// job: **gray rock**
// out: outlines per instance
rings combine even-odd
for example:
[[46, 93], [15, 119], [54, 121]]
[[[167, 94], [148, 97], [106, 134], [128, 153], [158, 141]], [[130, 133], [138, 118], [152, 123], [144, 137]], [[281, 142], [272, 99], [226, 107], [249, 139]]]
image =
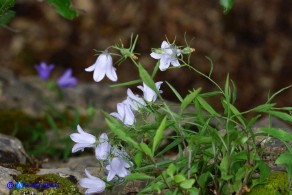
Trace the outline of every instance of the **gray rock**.
[[17, 138], [1, 134], [0, 135], [0, 164], [25, 164], [28, 156], [25, 151], [22, 144]]
[[67, 88], [62, 90], [63, 94], [63, 99], [59, 100], [55, 92], [47, 88], [46, 83], [37, 76], [27, 77], [17, 77], [10, 71], [0, 67], [0, 109], [11, 109], [20, 110], [32, 117], [39, 118], [44, 116], [44, 111], [49, 109], [49, 104], [53, 105], [59, 112], [68, 111], [72, 111], [73, 114], [75, 107], [82, 116], [87, 116], [89, 104], [97, 111], [93, 121], [89, 126], [92, 127], [97, 127], [101, 128], [105, 126], [104, 115], [99, 111], [103, 110], [107, 112], [112, 112], [116, 110], [116, 104], [121, 101], [126, 97], [126, 90], [122, 88], [111, 88], [107, 85], [102, 83], [95, 83], [94, 81], [90, 84], [79, 83], [75, 88]]
[[16, 183], [12, 176], [12, 175], [16, 175], [20, 174], [20, 172], [16, 170], [7, 168], [0, 166], [0, 195], [4, 195], [9, 194], [9, 190], [10, 191], [8, 187], [7, 188], [7, 184], [10, 182], [13, 182], [14, 185]]

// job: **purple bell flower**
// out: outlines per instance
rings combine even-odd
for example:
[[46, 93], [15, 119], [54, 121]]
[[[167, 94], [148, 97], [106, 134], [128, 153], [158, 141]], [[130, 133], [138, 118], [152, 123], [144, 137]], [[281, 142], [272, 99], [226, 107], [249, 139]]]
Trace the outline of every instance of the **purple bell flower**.
[[48, 79], [50, 76], [51, 71], [52, 71], [55, 66], [54, 64], [47, 65], [45, 62], [41, 62], [39, 65], [35, 65], [35, 69], [36, 69], [38, 73], [40, 78], [43, 80], [48, 80]]
[[70, 68], [66, 70], [63, 74], [57, 81], [58, 86], [61, 88], [72, 87], [76, 86], [78, 81], [77, 82], [77, 78], [73, 77], [72, 74], [72, 68], [71, 70]]

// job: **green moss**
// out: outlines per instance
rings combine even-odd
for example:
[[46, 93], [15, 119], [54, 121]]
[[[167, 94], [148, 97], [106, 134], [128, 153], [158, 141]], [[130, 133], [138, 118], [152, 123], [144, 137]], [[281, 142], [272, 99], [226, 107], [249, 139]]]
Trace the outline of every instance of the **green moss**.
[[279, 193], [283, 195], [287, 195], [289, 194], [288, 189], [288, 174], [285, 172], [272, 172], [267, 181], [266, 184], [264, 184], [258, 185], [253, 188], [252, 188], [251, 192], [245, 194], [250, 195], [278, 195]]
[[65, 178], [63, 178], [55, 174], [36, 175], [34, 174], [21, 174], [17, 176], [16, 181], [20, 181], [29, 185], [36, 184], [42, 184], [42, 185], [46, 184], [58, 186], [54, 188], [50, 187], [45, 188], [23, 188], [19, 190], [18, 189], [14, 189], [11, 193], [13, 195], [21, 195], [26, 193], [27, 194], [31, 194], [28, 192], [33, 192], [38, 195], [41, 191], [44, 194], [48, 195], [59, 194], [69, 194], [76, 195], [80, 194], [78, 189], [76, 185], [72, 182], [69, 180]]

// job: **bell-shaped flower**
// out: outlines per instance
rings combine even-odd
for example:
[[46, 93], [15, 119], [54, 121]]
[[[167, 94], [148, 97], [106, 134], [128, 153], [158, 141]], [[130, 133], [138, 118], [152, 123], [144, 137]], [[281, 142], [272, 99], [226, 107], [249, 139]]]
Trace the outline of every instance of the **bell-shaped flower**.
[[135, 117], [133, 111], [131, 109], [129, 104], [122, 102], [117, 104], [117, 112], [110, 113], [110, 115], [111, 115], [123, 122], [126, 126], [130, 126], [134, 124], [135, 120]]
[[80, 179], [79, 183], [81, 187], [86, 188], [88, 189], [85, 192], [86, 195], [94, 194], [96, 193], [100, 193], [104, 191], [106, 186], [105, 182], [102, 180], [98, 178], [93, 176], [85, 169], [85, 173], [88, 178], [84, 178]]
[[80, 150], [82, 151], [87, 147], [95, 147], [96, 137], [84, 131], [83, 130], [80, 126], [79, 124], [77, 127], [77, 129], [78, 133], [74, 133], [70, 135], [70, 138], [77, 143], [73, 146], [72, 151], [72, 153], [74, 153]]
[[108, 158], [111, 148], [111, 146], [109, 142], [108, 141], [108, 137], [106, 133], [102, 133], [99, 138], [97, 146], [95, 150], [95, 155], [97, 160], [106, 160]]
[[176, 46], [165, 41], [163, 41], [161, 45], [161, 51], [159, 52], [153, 52], [150, 54], [152, 58], [156, 59], [160, 59], [160, 63], [159, 68], [161, 71], [165, 71], [168, 67], [169, 69], [170, 64], [176, 67], [181, 65], [179, 64], [178, 58], [181, 54], [181, 50], [176, 47]]
[[130, 105], [130, 107], [135, 111], [139, 109], [137, 108], [139, 108], [146, 105], [145, 100], [144, 102], [143, 98], [139, 97], [139, 96], [134, 94], [131, 90], [131, 89], [128, 88], [127, 91], [127, 98], [124, 102]]
[[120, 177], [124, 177], [130, 174], [130, 171], [126, 169], [130, 167], [130, 164], [128, 163], [123, 159], [118, 157], [114, 157], [110, 162], [110, 164], [106, 166], [106, 168], [109, 172], [108, 171], [107, 181], [111, 181], [117, 174]]
[[[143, 91], [144, 99], [148, 102], [153, 102], [157, 99], [157, 95], [156, 92], [149, 87], [144, 83], [143, 82], [143, 86], [139, 86], [137, 87]], [[163, 82], [161, 81], [157, 82], [156, 81], [155, 85], [159, 93], [162, 93], [162, 90], [160, 90], [160, 87]]]
[[77, 78], [73, 77], [72, 74], [72, 69], [68, 68], [70, 69], [68, 69], [64, 72], [62, 76], [61, 75], [57, 81], [58, 86], [61, 88], [72, 87], [76, 86], [78, 81], [77, 82]]
[[85, 69], [85, 71], [90, 72], [94, 71], [93, 77], [96, 82], [97, 82], [101, 81], [106, 75], [111, 81], [117, 81], [117, 77], [116, 70], [113, 66], [113, 61], [111, 56], [108, 52], [107, 50], [100, 55], [98, 57], [95, 63], [89, 67]]
[[48, 80], [48, 79], [50, 76], [51, 72], [55, 66], [54, 64], [47, 65], [45, 62], [41, 62], [39, 65], [35, 65], [35, 69], [37, 70], [39, 77], [43, 80]]

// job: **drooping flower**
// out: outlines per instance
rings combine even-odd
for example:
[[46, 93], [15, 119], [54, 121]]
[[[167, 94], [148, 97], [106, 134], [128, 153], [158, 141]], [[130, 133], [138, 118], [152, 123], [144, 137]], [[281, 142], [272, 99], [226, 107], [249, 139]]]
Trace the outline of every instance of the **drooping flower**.
[[181, 65], [179, 64], [178, 58], [181, 54], [181, 50], [176, 47], [176, 46], [165, 41], [163, 41], [161, 45], [161, 51], [159, 52], [153, 52], [150, 54], [152, 58], [156, 59], [160, 59], [160, 63], [159, 68], [161, 71], [165, 71], [168, 67], [169, 69], [170, 64], [176, 67]]
[[122, 102], [117, 104], [117, 112], [110, 113], [110, 115], [111, 115], [123, 122], [126, 126], [130, 126], [134, 124], [135, 120], [135, 117], [133, 111], [131, 109], [129, 104]]
[[132, 89], [127, 89], [127, 98], [124, 102], [127, 104], [129, 104], [131, 108], [135, 111], [139, 109], [137, 108], [139, 108], [146, 105], [145, 101], [140, 97], [139, 96], [134, 94], [131, 90]]
[[79, 124], [77, 127], [77, 129], [78, 133], [74, 133], [70, 135], [70, 138], [77, 143], [73, 146], [72, 151], [72, 153], [74, 153], [80, 150], [82, 151], [87, 147], [95, 147], [96, 137], [84, 131], [83, 130], [80, 126]]
[[86, 195], [97, 193], [100, 193], [104, 191], [106, 186], [105, 182], [102, 180], [94, 176], [92, 176], [85, 168], [85, 173], [88, 178], [84, 178], [80, 179], [79, 183], [81, 187], [86, 188], [88, 188], [85, 192]]
[[41, 62], [39, 65], [35, 65], [35, 69], [37, 70], [39, 77], [43, 80], [48, 80], [48, 79], [50, 76], [51, 72], [55, 66], [54, 64], [47, 65], [45, 62]]
[[68, 68], [70, 69], [68, 69], [64, 72], [62, 76], [61, 75], [57, 81], [58, 86], [61, 88], [72, 87], [76, 86], [78, 81], [77, 82], [77, 78], [73, 77], [72, 74], [72, 69]]
[[[149, 87], [144, 83], [143, 82], [143, 86], [138, 86], [137, 88], [141, 89], [143, 91], [144, 99], [149, 102], [153, 102], [157, 99], [157, 95], [156, 92]], [[164, 82], [160, 81], [158, 82], [156, 82], [155, 85], [157, 89], [160, 92], [158, 93], [162, 93], [162, 90], [159, 90], [161, 85]]]
[[111, 81], [117, 81], [117, 77], [116, 70], [113, 66], [113, 63], [111, 55], [109, 54], [107, 50], [100, 55], [98, 57], [95, 63], [89, 67], [85, 69], [85, 71], [90, 72], [94, 71], [93, 77], [96, 82], [97, 82], [101, 81], [106, 75]]
[[97, 147], [96, 147], [95, 151], [95, 155], [97, 160], [106, 160], [108, 158], [111, 148], [111, 146], [108, 141], [108, 137], [106, 133], [102, 133], [99, 138]]
[[121, 158], [117, 157], [114, 157], [110, 162], [110, 164], [106, 166], [106, 168], [109, 172], [108, 171], [107, 181], [111, 181], [117, 174], [120, 177], [124, 177], [130, 174], [130, 171], [126, 169], [130, 167], [130, 164], [126, 162], [126, 161]]

